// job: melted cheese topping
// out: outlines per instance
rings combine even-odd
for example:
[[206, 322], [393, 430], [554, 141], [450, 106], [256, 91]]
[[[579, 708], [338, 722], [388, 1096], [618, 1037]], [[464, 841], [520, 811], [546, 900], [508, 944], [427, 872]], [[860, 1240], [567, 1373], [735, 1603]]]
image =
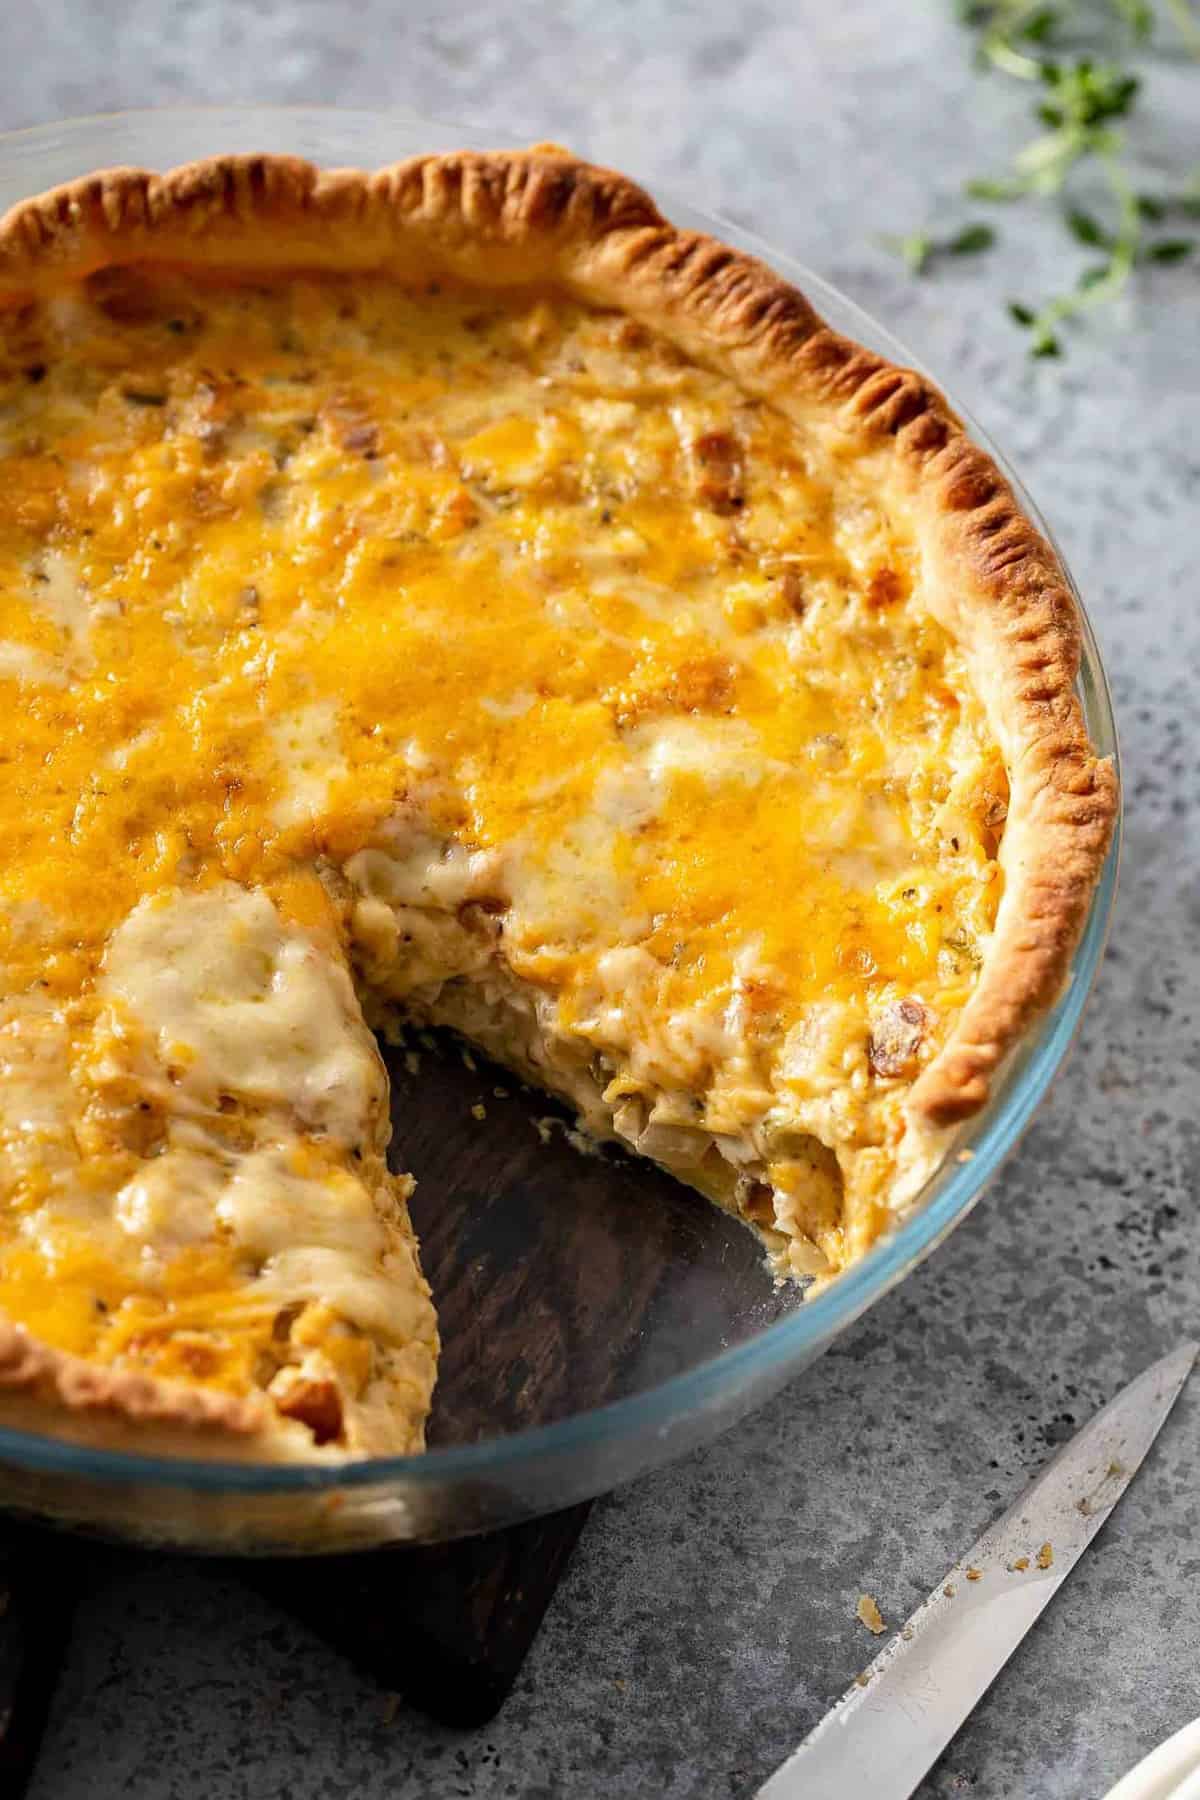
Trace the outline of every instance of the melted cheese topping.
[[169, 1087], [176, 1108], [186, 1099], [206, 1114], [224, 1097], [280, 1110], [343, 1144], [359, 1145], [368, 1137], [370, 1117], [383, 1106], [383, 1074], [374, 1044], [361, 1023], [348, 973], [301, 932], [286, 927], [266, 893], [223, 884], [197, 892], [164, 892], [140, 902], [111, 936], [97, 990], [113, 1007], [112, 1031], [126, 1036], [131, 1028], [147, 1037], [150, 1067], [141, 1074], [145, 1087]]
[[968, 998], [996, 916], [1005, 772], [957, 650], [922, 606], [915, 544], [851, 459], [835, 470], [794, 425], [627, 321], [544, 296], [402, 291], [385, 280], [288, 279], [266, 288], [194, 275], [113, 272], [4, 321], [0, 526], [0, 691], [7, 782], [0, 791], [0, 1174], [0, 1307], [50, 1342], [99, 1359], [276, 1395], [282, 1412], [329, 1436], [321, 1382], [374, 1407], [380, 1382], [405, 1391], [410, 1440], [432, 1384], [433, 1323], [399, 1189], [383, 1172], [384, 1084], [349, 969], [372, 1007], [453, 1022], [577, 1099], [594, 1128], [623, 1136], [757, 1223], [793, 1269], [826, 1273], [859, 1254], [887, 1219], [905, 1092]]

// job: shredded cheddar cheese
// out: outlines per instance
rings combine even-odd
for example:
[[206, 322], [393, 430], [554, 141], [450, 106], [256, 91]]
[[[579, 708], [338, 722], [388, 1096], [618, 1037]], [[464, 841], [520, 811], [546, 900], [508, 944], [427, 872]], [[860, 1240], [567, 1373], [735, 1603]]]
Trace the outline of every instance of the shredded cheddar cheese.
[[836, 483], [794, 425], [627, 321], [542, 295], [407, 291], [381, 279], [291, 278], [268, 286], [172, 273], [112, 271], [0, 321], [0, 755], [0, 1310], [57, 1348], [239, 1393], [264, 1388], [319, 1441], [353, 1438], [333, 1391], [358, 1408], [361, 1444], [415, 1443], [432, 1379], [435, 1332], [399, 1184], [386, 1175], [383, 1075], [360, 1009], [450, 1024], [575, 1099], [593, 1132], [622, 1137], [757, 1224], [783, 1267], [824, 1276], [860, 1253], [886, 1222], [903, 1093], [969, 997], [996, 916], [1004, 769], [956, 648], [920, 603], [917, 551], [853, 467]]

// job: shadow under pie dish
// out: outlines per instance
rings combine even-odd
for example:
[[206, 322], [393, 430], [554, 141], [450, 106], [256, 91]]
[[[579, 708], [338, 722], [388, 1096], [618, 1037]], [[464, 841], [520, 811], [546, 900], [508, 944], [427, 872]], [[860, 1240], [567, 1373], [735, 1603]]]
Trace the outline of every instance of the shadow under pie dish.
[[1055, 557], [929, 384], [826, 330], [799, 293], [751, 258], [670, 226], [624, 178], [542, 149], [422, 158], [375, 175], [323, 173], [288, 158], [218, 159], [158, 176], [118, 169], [27, 203], [0, 226], [4, 382], [0, 676], [6, 683], [0, 1087], [4, 1196], [0, 1421], [111, 1445], [216, 1457], [309, 1461], [419, 1450], [437, 1363], [437, 1328], [406, 1209], [409, 1182], [386, 1171], [386, 1085], [370, 1028], [444, 1023], [577, 1108], [589, 1133], [626, 1142], [749, 1222], [782, 1274], [825, 1281], [861, 1255], [918, 1191], [1008, 1052], [1060, 992], [1108, 843], [1116, 800], [1113, 771], [1089, 746], [1075, 692], [1079, 624]]

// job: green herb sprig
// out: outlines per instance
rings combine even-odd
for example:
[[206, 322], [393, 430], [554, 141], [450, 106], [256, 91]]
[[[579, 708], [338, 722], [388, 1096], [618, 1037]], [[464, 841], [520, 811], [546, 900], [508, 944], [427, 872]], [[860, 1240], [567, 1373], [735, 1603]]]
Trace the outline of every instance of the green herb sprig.
[[924, 275], [936, 261], [944, 256], [961, 256], [979, 253], [991, 247], [997, 238], [994, 228], [988, 224], [977, 222], [967, 225], [949, 237], [939, 239], [927, 233], [916, 232], [901, 236], [884, 234], [878, 240], [882, 247], [901, 258], [914, 276]]
[[[1098, 258], [1084, 265], [1071, 288], [1036, 305], [1010, 300], [1008, 314], [1029, 336], [1030, 353], [1038, 358], [1062, 355], [1064, 323], [1116, 299], [1137, 266], [1183, 262], [1197, 249], [1195, 236], [1156, 233], [1177, 218], [1200, 219], [1200, 170], [1179, 193], [1155, 196], [1138, 192], [1130, 172], [1125, 127], [1142, 94], [1142, 80], [1127, 58], [1150, 43], [1159, 20], [1153, 0], [1105, 0], [1087, 7], [1076, 0], [957, 0], [958, 17], [975, 34], [979, 65], [1039, 88], [1034, 114], [1042, 130], [1018, 151], [1005, 175], [968, 180], [964, 192], [978, 203], [1003, 204], [1050, 199], [1059, 202], [1068, 232]], [[943, 255], [990, 247], [998, 233], [978, 222], [941, 241], [921, 232], [883, 241], [917, 274], [927, 273]], [[1165, 9], [1185, 46], [1200, 56], [1200, 22], [1188, 0], [1165, 0]], [[1079, 170], [1103, 179], [1099, 214], [1084, 209], [1071, 198]], [[1122, 61], [1077, 53], [1080, 41], [1120, 33], [1127, 53]]]

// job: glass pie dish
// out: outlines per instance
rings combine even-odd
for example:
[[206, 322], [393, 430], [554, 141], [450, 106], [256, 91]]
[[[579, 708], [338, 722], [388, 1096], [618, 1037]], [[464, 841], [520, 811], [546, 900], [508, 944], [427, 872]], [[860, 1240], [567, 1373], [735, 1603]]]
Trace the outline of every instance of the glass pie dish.
[[[1115, 883], [1115, 846], [1097, 888], [1069, 982], [1058, 1003], [1011, 1055], [986, 1109], [963, 1127], [941, 1168], [895, 1231], [834, 1284], [806, 1302], [796, 1288], [774, 1286], [757, 1242], [742, 1227], [650, 1167], [614, 1154], [583, 1155], [567, 1116], [450, 1043], [431, 1038], [390, 1057], [397, 1160], [419, 1178], [413, 1215], [442, 1322], [445, 1350], [426, 1455], [308, 1466], [161, 1459], [0, 1429], [0, 1505], [59, 1522], [111, 1531], [146, 1542], [229, 1552], [330, 1551], [395, 1542], [441, 1540], [500, 1526], [592, 1496], [702, 1442], [785, 1382], [926, 1255], [969, 1210], [1031, 1116], [1068, 1048], [1101, 954]], [[381, 166], [417, 152], [484, 143], [477, 135], [409, 115], [234, 109], [133, 114], [46, 127], [0, 139], [0, 204], [99, 168], [135, 164], [161, 169], [220, 151], [288, 151], [324, 165]], [[751, 250], [800, 287], [834, 326], [901, 363], [912, 360], [882, 329], [818, 278], [725, 224], [670, 202], [671, 217]], [[1079, 697], [1098, 753], [1116, 755], [1111, 703], [1087, 622]], [[1039, 514], [1009, 471], [1027, 512]]]

